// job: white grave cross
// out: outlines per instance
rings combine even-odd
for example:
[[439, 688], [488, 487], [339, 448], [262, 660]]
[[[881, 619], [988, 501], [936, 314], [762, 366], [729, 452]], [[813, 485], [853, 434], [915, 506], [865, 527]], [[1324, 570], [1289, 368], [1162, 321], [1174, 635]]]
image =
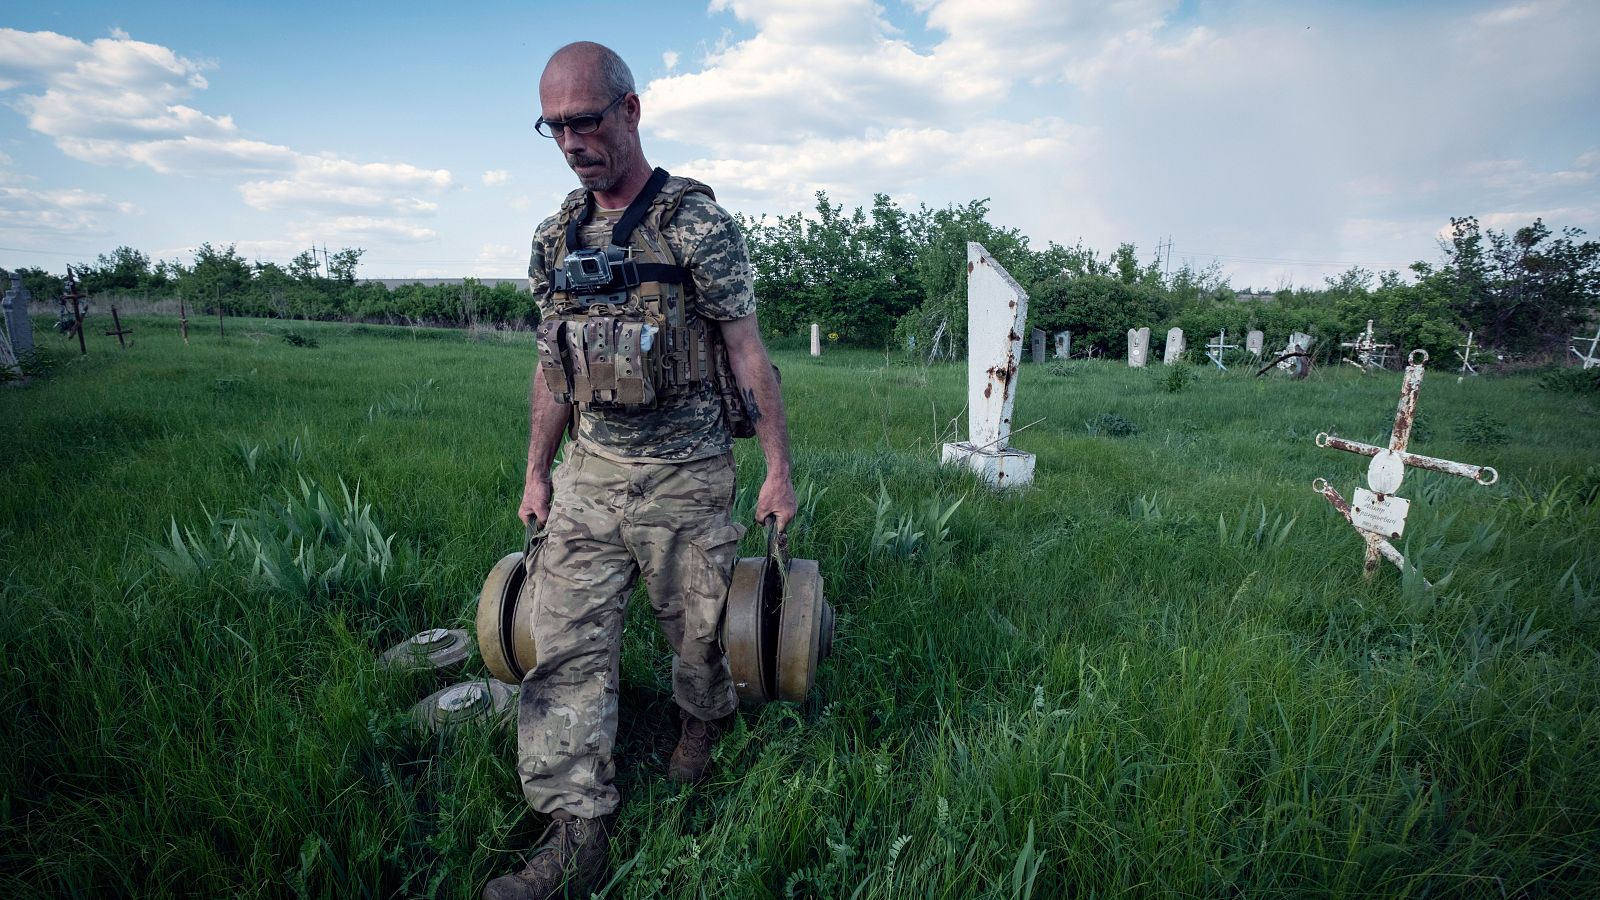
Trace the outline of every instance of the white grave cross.
[[1029, 297], [1007, 271], [977, 242], [968, 242], [968, 396], [969, 440], [942, 445], [941, 463], [965, 464], [995, 489], [1029, 484], [1033, 477], [1035, 456], [1009, 447], [1022, 348], [1022, 337]]
[[[1597, 355], [1597, 347], [1600, 347], [1600, 329], [1597, 329], [1596, 334], [1593, 338], [1573, 337], [1574, 346], [1569, 347], [1570, 351], [1582, 361], [1584, 370], [1600, 365], [1600, 355]], [[1577, 350], [1575, 344], [1586, 342], [1590, 345], [1587, 353], [1581, 353]]]
[[1469, 330], [1464, 349], [1455, 351], [1456, 355], [1463, 361], [1457, 380], [1460, 384], [1467, 375], [1477, 376], [1478, 372], [1471, 362], [1473, 353], [1473, 332]]
[[1229, 349], [1237, 349], [1237, 345], [1226, 344], [1226, 330], [1222, 329], [1212, 343], [1207, 345], [1207, 357], [1220, 369], [1226, 372], [1227, 368], [1222, 361], [1223, 354]]
[[1369, 577], [1377, 570], [1379, 557], [1387, 558], [1404, 572], [1409, 568], [1405, 558], [1389, 541], [1402, 535], [1410, 501], [1396, 495], [1408, 466], [1470, 478], [1485, 487], [1498, 481], [1498, 472], [1492, 467], [1470, 465], [1408, 452], [1408, 444], [1415, 417], [1417, 398], [1428, 355], [1424, 350], [1412, 350], [1404, 377], [1393, 430], [1387, 449], [1323, 433], [1316, 435], [1316, 446], [1338, 449], [1370, 458], [1367, 489], [1357, 488], [1349, 504], [1325, 478], [1316, 478], [1312, 486], [1356, 529], [1366, 543], [1364, 576]]
[[1340, 346], [1356, 350], [1357, 360], [1345, 360], [1363, 371], [1378, 368], [1383, 368], [1387, 360], [1387, 350], [1393, 348], [1393, 344], [1378, 344], [1374, 336], [1374, 321], [1369, 319], [1364, 333], [1352, 342], [1343, 342]]

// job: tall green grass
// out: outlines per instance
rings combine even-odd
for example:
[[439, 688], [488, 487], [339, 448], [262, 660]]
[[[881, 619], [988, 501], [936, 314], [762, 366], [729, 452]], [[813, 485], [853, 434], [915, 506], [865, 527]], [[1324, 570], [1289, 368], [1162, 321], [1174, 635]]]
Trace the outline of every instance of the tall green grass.
[[[940, 442], [964, 436], [964, 372], [832, 348], [824, 359], [779, 351], [799, 478], [812, 511], [793, 551], [820, 560], [841, 633], [810, 702], [749, 711], [719, 748], [716, 774], [698, 789], [675, 789], [662, 774], [676, 734], [667, 657], [644, 603], [634, 603], [625, 644], [619, 782], [626, 798], [614, 851], [616, 897], [1591, 896], [1600, 885], [1600, 424], [1592, 397], [1541, 390], [1533, 380], [1428, 377], [1416, 450], [1499, 468], [1495, 487], [1413, 471], [1400, 492], [1414, 501], [1403, 547], [1435, 589], [1391, 569], [1363, 582], [1360, 540], [1309, 486], [1324, 475], [1345, 493], [1365, 480], [1365, 460], [1313, 446], [1318, 430], [1382, 442], [1398, 395], [1398, 376], [1324, 372], [1301, 384], [1198, 369], [1182, 392], [1163, 388], [1164, 372], [1100, 362], [1022, 370], [1017, 445], [1038, 454], [1038, 484], [1001, 497], [936, 464]], [[412, 730], [406, 713], [437, 681], [380, 670], [376, 654], [425, 626], [469, 626], [482, 574], [517, 545], [531, 347], [421, 330], [293, 323], [317, 347], [286, 344], [280, 323], [230, 321], [227, 343], [198, 328], [185, 348], [170, 321], [150, 318], [125, 353], [103, 343], [79, 360], [54, 336], [59, 363], [48, 377], [0, 395], [7, 475], [0, 497], [0, 694], [7, 723], [0, 767], [0, 896], [475, 896], [486, 878], [515, 866], [544, 824], [520, 800], [510, 732], [486, 726], [428, 738]], [[755, 446], [738, 448], [746, 504], [761, 473]]]

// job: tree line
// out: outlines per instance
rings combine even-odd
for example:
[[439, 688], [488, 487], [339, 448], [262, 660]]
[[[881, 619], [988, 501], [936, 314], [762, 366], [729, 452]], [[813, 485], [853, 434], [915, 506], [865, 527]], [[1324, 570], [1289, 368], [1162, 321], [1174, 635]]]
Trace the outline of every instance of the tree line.
[[[1600, 307], [1600, 246], [1574, 227], [1554, 232], [1540, 220], [1508, 232], [1485, 228], [1473, 217], [1453, 218], [1438, 261], [1411, 264], [1409, 276], [1354, 267], [1316, 287], [1282, 288], [1263, 301], [1242, 302], [1217, 265], [1166, 272], [1158, 260], [1141, 261], [1130, 242], [1104, 254], [1082, 245], [1033, 247], [1020, 230], [991, 223], [987, 200], [908, 211], [883, 194], [849, 213], [818, 191], [813, 213], [737, 218], [749, 246], [764, 330], [770, 335], [798, 335], [814, 322], [842, 343], [877, 348], [928, 347], [941, 328], [957, 345], [964, 340], [966, 243], [977, 240], [1029, 291], [1029, 328], [1073, 332], [1075, 350], [1121, 357], [1129, 328], [1182, 326], [1193, 344], [1224, 329], [1234, 334], [1260, 328], [1275, 342], [1297, 329], [1317, 336], [1323, 353], [1337, 352], [1337, 340], [1362, 332], [1371, 318], [1381, 341], [1446, 359], [1470, 329], [1479, 345], [1512, 354], [1563, 353], [1569, 339]], [[282, 318], [414, 322], [445, 326], [531, 324], [537, 315], [532, 297], [512, 284], [407, 285], [392, 290], [356, 277], [363, 250], [349, 247], [329, 256], [324, 267], [307, 251], [286, 266], [245, 260], [233, 247], [206, 243], [189, 263], [153, 260], [134, 248], [122, 247], [72, 269], [90, 297], [185, 297], [198, 311]], [[61, 296], [62, 276], [37, 269], [21, 270], [36, 299]]]

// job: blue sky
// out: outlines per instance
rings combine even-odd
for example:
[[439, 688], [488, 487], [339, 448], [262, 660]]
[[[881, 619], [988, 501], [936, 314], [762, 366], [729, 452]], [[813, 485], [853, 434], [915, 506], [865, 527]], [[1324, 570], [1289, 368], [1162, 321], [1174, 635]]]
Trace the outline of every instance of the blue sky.
[[629, 60], [643, 96], [646, 150], [653, 163], [711, 182], [726, 205], [751, 214], [805, 211], [817, 189], [852, 208], [882, 190], [909, 207], [992, 198], [993, 221], [1021, 228], [1036, 244], [1084, 242], [1105, 252], [1129, 240], [1147, 257], [1170, 235], [1175, 265], [1219, 263], [1236, 287], [1311, 284], [1354, 263], [1378, 270], [1436, 257], [1436, 237], [1452, 215], [1475, 214], [1497, 229], [1532, 221], [1600, 229], [1600, 3], [1569, 0], [1391, 4], [1032, 0], [802, 0], [632, 4], [480, 3], [301, 4], [40, 3], [0, 14], [0, 265], [57, 269], [127, 243], [156, 256], [186, 258], [200, 242], [235, 243], [246, 257], [284, 262], [309, 244], [364, 247], [363, 276], [521, 275], [530, 231], [575, 182], [550, 143], [532, 131], [537, 76], [551, 50], [572, 39], [601, 39]]

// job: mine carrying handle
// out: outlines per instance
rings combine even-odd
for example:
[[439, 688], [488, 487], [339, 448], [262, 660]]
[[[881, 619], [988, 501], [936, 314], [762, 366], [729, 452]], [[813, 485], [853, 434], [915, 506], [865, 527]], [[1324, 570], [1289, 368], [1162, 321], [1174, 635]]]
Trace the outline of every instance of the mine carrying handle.
[[767, 533], [767, 545], [766, 556], [777, 565], [779, 572], [786, 571], [789, 559], [788, 546], [788, 534], [777, 527], [777, 518], [774, 514], [768, 516], [766, 521]]

